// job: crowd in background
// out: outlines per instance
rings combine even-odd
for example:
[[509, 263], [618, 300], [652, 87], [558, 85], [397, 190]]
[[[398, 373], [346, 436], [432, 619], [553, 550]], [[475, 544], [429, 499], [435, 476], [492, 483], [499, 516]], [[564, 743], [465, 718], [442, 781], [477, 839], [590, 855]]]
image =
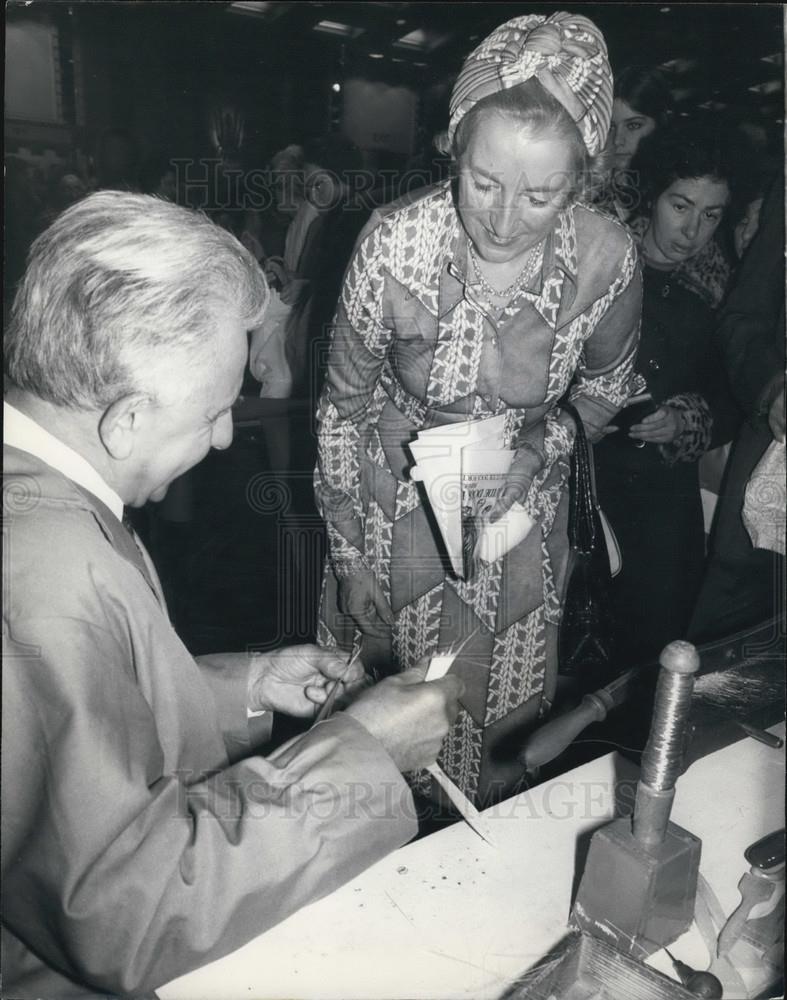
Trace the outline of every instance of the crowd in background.
[[[783, 351], [774, 314], [766, 371], [757, 376], [763, 383], [741, 394], [717, 330], [728, 297], [743, 279], [742, 263], [764, 219], [763, 200], [769, 197], [778, 214], [783, 180], [781, 158], [772, 156], [756, 129], [711, 115], [677, 115], [666, 79], [654, 68], [628, 65], [616, 73], [612, 126], [605, 150], [596, 158], [584, 197], [598, 209], [630, 227], [638, 242], [645, 272], [645, 298], [639, 368], [652, 390], [648, 416], [658, 425], [637, 423], [607, 439], [597, 448], [598, 490], [623, 549], [623, 571], [614, 584], [621, 656], [626, 663], [653, 656], [668, 639], [687, 633], [709, 555], [724, 560], [724, 539], [712, 534], [718, 494], [725, 493], [731, 445], [748, 421], [769, 419], [773, 435], [783, 423]], [[62, 210], [98, 188], [137, 190], [205, 211], [252, 251], [275, 293], [266, 325], [252, 333], [250, 363], [242, 395], [256, 402], [240, 416], [261, 417], [268, 468], [284, 473], [292, 469], [292, 421], [286, 405], [264, 400], [301, 400], [313, 412], [323, 380], [328, 333], [347, 266], [360, 233], [376, 207], [451, 177], [453, 166], [441, 135], [396, 170], [369, 170], [369, 157], [337, 133], [286, 146], [264, 164], [244, 164], [239, 153], [223, 150], [206, 188], [171, 150], [139, 159], [136, 139], [120, 128], [103, 134], [93, 155], [46, 171], [20, 156], [6, 155], [5, 301], [9, 304], [31, 242]], [[755, 619], [774, 606], [773, 581], [779, 577], [769, 559], [754, 604], [747, 619]], [[191, 517], [188, 483], [176, 484], [160, 513], [181, 522]], [[693, 211], [692, 191], [705, 199], [696, 230], [689, 234], [675, 213]], [[780, 259], [783, 245], [777, 218], [771, 220], [769, 255]], [[702, 620], [696, 634], [704, 638], [722, 626]], [[738, 298], [771, 294], [754, 286]], [[245, 182], [251, 170], [256, 175], [253, 193]]]
[[[765, 743], [771, 736], [750, 726], [783, 707], [785, 508], [784, 180], [781, 154], [774, 163], [747, 125], [677, 110], [661, 73], [646, 66], [611, 67], [604, 35], [583, 13], [521, 14], [498, 26], [468, 54], [451, 90], [443, 132], [399, 165], [355, 147], [337, 130], [265, 151], [266, 163], [246, 162], [241, 116], [226, 108], [210, 119], [211, 158], [138, 154], [137, 138], [119, 128], [47, 174], [30, 157], [7, 157], [6, 292], [4, 442], [6, 513], [3, 709], [3, 982], [13, 996], [143, 996], [233, 952], [415, 838], [463, 818], [480, 834], [495, 817], [474, 812], [504, 801], [613, 747], [628, 760], [644, 751], [642, 792], [655, 759], [699, 753], [738, 726]], [[726, 695], [717, 713], [695, 726], [694, 651], [676, 638], [700, 644], [700, 679]], [[607, 713], [615, 690], [620, 713], [560, 751], [559, 731]], [[765, 935], [752, 962], [766, 961], [780, 945]], [[770, 781], [755, 774], [754, 800], [771, 796]], [[522, 863], [543, 864], [532, 844], [523, 843]]]

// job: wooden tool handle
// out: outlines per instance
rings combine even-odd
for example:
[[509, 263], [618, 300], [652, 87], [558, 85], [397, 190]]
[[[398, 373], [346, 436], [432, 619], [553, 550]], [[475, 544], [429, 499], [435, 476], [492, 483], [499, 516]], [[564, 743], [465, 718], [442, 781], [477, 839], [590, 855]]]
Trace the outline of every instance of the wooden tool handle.
[[565, 750], [580, 733], [592, 723], [602, 721], [612, 707], [611, 699], [601, 690], [585, 695], [578, 707], [548, 722], [535, 732], [518, 756], [518, 761], [530, 771], [552, 760]]

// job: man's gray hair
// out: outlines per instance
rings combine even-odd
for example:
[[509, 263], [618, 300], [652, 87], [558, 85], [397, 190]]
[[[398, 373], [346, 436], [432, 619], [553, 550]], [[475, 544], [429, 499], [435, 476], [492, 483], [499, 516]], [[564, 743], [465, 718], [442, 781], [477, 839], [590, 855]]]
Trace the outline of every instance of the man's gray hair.
[[66, 210], [32, 244], [26, 272], [15, 296], [5, 342], [5, 371], [14, 384], [56, 405], [73, 408], [105, 408], [126, 394], [142, 390], [143, 373], [162, 356], [207, 354], [218, 322], [224, 317], [238, 320], [251, 330], [260, 324], [270, 295], [258, 263], [234, 237], [201, 214], [150, 196], [116, 191], [96, 192]]

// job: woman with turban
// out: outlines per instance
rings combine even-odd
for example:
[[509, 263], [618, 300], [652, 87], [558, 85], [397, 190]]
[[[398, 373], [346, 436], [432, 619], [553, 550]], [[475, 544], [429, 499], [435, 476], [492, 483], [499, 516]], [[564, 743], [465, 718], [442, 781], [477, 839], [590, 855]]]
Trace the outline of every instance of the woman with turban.
[[[484, 805], [513, 793], [523, 776], [515, 758], [524, 736], [549, 710], [556, 687], [557, 634], [567, 558], [567, 476], [575, 425], [559, 403], [567, 392], [595, 439], [630, 395], [641, 302], [636, 250], [627, 230], [579, 201], [581, 180], [606, 141], [612, 107], [612, 80], [604, 41], [594, 24], [580, 15], [516, 17], [496, 30], [468, 57], [453, 89], [448, 133], [459, 176], [418, 192], [410, 204], [390, 209], [360, 241], [348, 270], [334, 323], [326, 383], [320, 402], [316, 494], [328, 531], [329, 551], [323, 585], [318, 641], [348, 648], [359, 642], [367, 671], [402, 670], [429, 654], [465, 639], [454, 669], [466, 682], [463, 709], [441, 752], [441, 766], [469, 797]], [[431, 513], [410, 473], [413, 462], [407, 447], [421, 429], [504, 414], [506, 447], [516, 452], [493, 519], [517, 503], [535, 525], [510, 551], [461, 580], [450, 571]], [[429, 775], [414, 775], [414, 788], [432, 797]]]

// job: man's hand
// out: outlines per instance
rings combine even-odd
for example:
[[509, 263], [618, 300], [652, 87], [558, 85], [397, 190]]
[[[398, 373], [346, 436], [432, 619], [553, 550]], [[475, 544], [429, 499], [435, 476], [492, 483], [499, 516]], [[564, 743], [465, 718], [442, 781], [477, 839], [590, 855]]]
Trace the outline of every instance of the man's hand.
[[440, 679], [424, 683], [426, 665], [419, 666], [396, 676], [388, 677], [361, 695], [344, 711], [367, 729], [385, 748], [401, 772], [407, 772], [425, 767], [435, 762], [442, 743], [459, 710], [459, 701], [464, 689], [462, 681], [451, 673]]
[[684, 430], [684, 421], [681, 412], [673, 406], [663, 405], [655, 412], [646, 417], [639, 423], [634, 425], [630, 428], [629, 437], [646, 442], [658, 444], [668, 444], [674, 441]]
[[254, 711], [269, 709], [300, 717], [312, 717], [326, 699], [329, 689], [336, 678], [342, 678], [338, 692], [339, 697], [360, 687], [364, 681], [363, 665], [358, 661], [349, 668], [347, 655], [313, 645], [297, 645], [276, 650], [270, 653], [253, 656], [249, 672], [248, 699], [249, 708]]
[[340, 580], [338, 594], [339, 607], [342, 612], [351, 616], [358, 627], [365, 634], [382, 638], [387, 636], [394, 621], [394, 616], [386, 598], [372, 571], [365, 569]]

